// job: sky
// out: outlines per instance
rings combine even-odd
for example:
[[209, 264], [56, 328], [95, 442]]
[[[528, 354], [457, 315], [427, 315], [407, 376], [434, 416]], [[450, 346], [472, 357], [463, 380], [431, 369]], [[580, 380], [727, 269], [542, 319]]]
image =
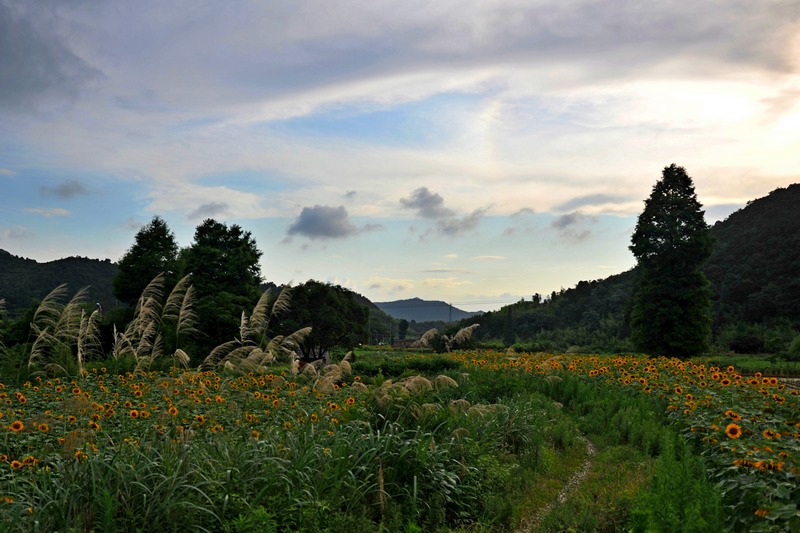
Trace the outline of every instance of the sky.
[[664, 167], [674, 163], [687, 168], [710, 225], [772, 190], [800, 181], [800, 0], [663, 0], [658, 2], [603, 0], [272, 1], [268, 2], [0, 0], [0, 249], [44, 262], [75, 255], [117, 261], [133, 243], [136, 232], [158, 214], [170, 225], [180, 246], [190, 246], [196, 226], [208, 217], [250, 231], [262, 253], [261, 270], [266, 281], [298, 284], [310, 279], [342, 285], [378, 302], [412, 297], [449, 302], [464, 310], [485, 310], [628, 270], [636, 263], [628, 248], [637, 217]]

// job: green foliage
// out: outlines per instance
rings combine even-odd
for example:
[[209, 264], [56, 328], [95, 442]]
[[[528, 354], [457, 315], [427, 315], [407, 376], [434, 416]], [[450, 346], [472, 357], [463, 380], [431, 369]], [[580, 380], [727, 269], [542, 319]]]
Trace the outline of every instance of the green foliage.
[[164, 274], [167, 287], [170, 289], [178, 280], [178, 247], [174, 234], [169, 228], [166, 222], [160, 216], [154, 216], [150, 222], [139, 230], [135, 236], [134, 244], [123, 255], [119, 262], [119, 270], [113, 281], [113, 292], [117, 298], [131, 306], [135, 304], [149, 282], [159, 274]]
[[664, 169], [661, 180], [656, 183], [641, 215], [631, 240], [630, 248], [637, 260], [639, 269], [631, 317], [631, 333], [634, 346], [645, 353], [686, 357], [704, 352], [707, 348], [711, 328], [709, 283], [701, 268], [712, 252], [712, 239], [694, 190], [693, 182], [684, 169], [673, 164]]
[[358, 303], [353, 292], [340, 286], [310, 280], [292, 289], [293, 312], [280, 320], [277, 326], [280, 331], [294, 331], [310, 326], [311, 332], [299, 347], [305, 360], [316, 360], [336, 346], [352, 349], [359, 344], [367, 341], [368, 334], [367, 327], [369, 316], [368, 308]]
[[261, 254], [251, 233], [234, 224], [229, 227], [212, 219], [206, 219], [196, 228], [193, 243], [186, 249], [182, 250], [180, 258], [184, 275], [190, 275], [197, 299], [196, 308], [198, 319], [198, 329], [203, 334], [193, 340], [190, 351], [193, 355], [193, 361], [198, 363], [217, 346], [231, 339], [238, 328], [242, 313], [251, 310], [262, 293], [260, 289], [261, 275], [259, 261]]
[[715, 532], [724, 530], [725, 518], [723, 514], [720, 492], [707, 477], [704, 463], [699, 456], [693, 455], [684, 439], [680, 435], [675, 434], [662, 437], [662, 451], [655, 464], [653, 475], [649, 488], [640, 494], [636, 522], [633, 532], [653, 531], [674, 532]]

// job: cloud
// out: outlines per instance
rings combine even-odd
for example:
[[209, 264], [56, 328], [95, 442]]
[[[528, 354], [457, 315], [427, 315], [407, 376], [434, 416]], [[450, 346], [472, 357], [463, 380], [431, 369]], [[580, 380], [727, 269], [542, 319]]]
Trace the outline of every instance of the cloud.
[[551, 222], [551, 227], [557, 230], [562, 238], [568, 241], [578, 242], [586, 239], [591, 234], [591, 230], [580, 227], [586, 223], [594, 223], [596, 219], [579, 212], [572, 212], [558, 217]]
[[535, 214], [535, 210], [534, 209], [525, 207], [518, 210], [511, 215], [512, 218], [516, 218], [526, 216], [530, 216]]
[[62, 37], [58, 17], [58, 10], [45, 7], [40, 10], [37, 2], [0, 2], [0, 48], [3, 52], [0, 59], [0, 108], [12, 110], [28, 109], [32, 105], [36, 107], [74, 100], [83, 86], [102, 75], [99, 71], [88, 64], [71, 50]]
[[[401, 198], [400, 203], [404, 208], [416, 210], [419, 216], [437, 221], [437, 230], [442, 234], [453, 237], [468, 232], [477, 227], [481, 217], [487, 212], [488, 208], [480, 208], [461, 218], [456, 217], [455, 212], [444, 207], [444, 199], [437, 193], [433, 193], [425, 187], [421, 187], [414, 190], [409, 198]], [[421, 240], [428, 236], [429, 232], [426, 232], [420, 236]], [[415, 230], [410, 229], [413, 233]]]
[[25, 226], [15, 226], [10, 228], [5, 228], [0, 231], [0, 235], [5, 239], [12, 240], [23, 240], [28, 239], [34, 236], [33, 230]]
[[578, 197], [571, 199], [555, 207], [554, 210], [558, 212], [568, 211], [572, 211], [578, 208], [589, 206], [594, 206], [606, 204], [610, 204], [623, 203], [631, 201], [631, 198], [627, 196], [623, 196], [603, 194], [592, 194]]
[[482, 261], [493, 261], [506, 260], [508, 256], [492, 255], [479, 255], [481, 256], [476, 256], [472, 258], [473, 260]]
[[13, 171], [8, 169], [2, 168], [0, 168], [0, 175], [14, 175], [17, 173]]
[[454, 214], [451, 210], [444, 207], [444, 199], [437, 193], [432, 193], [425, 187], [420, 187], [412, 192], [410, 198], [403, 198], [399, 201], [403, 207], [417, 210], [418, 215], [424, 218], [435, 219], [450, 217]]
[[354, 199], [357, 194], [357, 192], [353, 190], [349, 190], [351, 191], [344, 192], [346, 193], [343, 195], [345, 199], [350, 200]]
[[419, 271], [425, 273], [450, 273], [469, 274], [473, 273], [469, 270], [463, 269], [452, 269], [440, 268], [438, 269], [427, 269]]
[[345, 238], [363, 232], [384, 229], [381, 224], [369, 224], [359, 228], [350, 222], [348, 213], [344, 206], [334, 207], [316, 205], [312, 207], [304, 207], [295, 221], [288, 229], [287, 235], [301, 235], [313, 239], [334, 239]]
[[447, 236], [457, 236], [470, 231], [476, 228], [482, 216], [483, 217], [487, 210], [486, 208], [481, 208], [462, 218], [452, 218], [440, 220], [438, 222], [438, 229]]
[[218, 216], [227, 212], [229, 208], [229, 204], [218, 202], [210, 202], [199, 206], [188, 214], [189, 219], [211, 218]]
[[41, 215], [46, 217], [61, 216], [69, 216], [72, 214], [68, 210], [61, 208], [29, 208], [24, 211], [28, 212]]
[[88, 191], [83, 184], [76, 180], [69, 180], [60, 184], [55, 187], [41, 186], [40, 191], [42, 195], [47, 196], [53, 195], [64, 199], [68, 199], [75, 196], [88, 194]]

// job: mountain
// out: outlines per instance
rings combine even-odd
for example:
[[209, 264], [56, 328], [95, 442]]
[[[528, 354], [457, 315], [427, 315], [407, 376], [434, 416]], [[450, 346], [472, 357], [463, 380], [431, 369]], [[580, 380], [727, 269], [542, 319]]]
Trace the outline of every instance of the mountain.
[[436, 321], [451, 322], [470, 318], [481, 314], [481, 312], [469, 312], [461, 310], [443, 301], [434, 301], [424, 300], [417, 298], [399, 300], [387, 302], [374, 302], [377, 307], [394, 318], [420, 322]]
[[89, 287], [88, 299], [92, 302], [97, 302], [107, 309], [118, 305], [112, 293], [112, 281], [118, 270], [117, 265], [108, 260], [101, 260], [78, 257], [71, 257], [43, 263], [16, 256], [0, 248], [0, 299], [6, 299], [6, 309], [10, 315], [17, 315], [27, 308], [35, 301], [39, 301], [54, 289], [63, 283], [68, 284], [68, 298], [83, 287]]
[[[751, 331], [777, 324], [778, 329], [800, 329], [800, 213], [800, 183], [772, 191], [768, 196], [754, 200], [711, 228], [715, 242], [713, 252], [704, 269], [712, 287], [712, 314], [716, 341], [732, 329], [738, 330], [730, 335], [749, 336]], [[465, 325], [476, 323], [481, 324], [474, 336], [480, 340], [501, 339], [508, 345], [518, 342], [534, 342], [532, 348], [538, 350], [555, 350], [574, 345], [597, 350], [622, 351], [631, 348], [627, 343], [629, 306], [636, 276], [636, 268], [601, 280], [582, 281], [573, 288], [552, 293], [546, 300], [519, 302], [465, 321]], [[773, 334], [763, 334], [762, 344], [768, 345]]]

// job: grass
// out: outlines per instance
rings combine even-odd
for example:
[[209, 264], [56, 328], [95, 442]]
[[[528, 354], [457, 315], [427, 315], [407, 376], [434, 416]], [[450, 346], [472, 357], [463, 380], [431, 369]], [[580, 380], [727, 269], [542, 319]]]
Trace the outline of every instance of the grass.
[[[744, 376], [731, 368], [716, 368], [702, 363], [631, 356], [612, 357], [472, 351], [446, 355], [377, 353], [364, 351], [352, 362], [312, 375], [273, 368], [270, 374], [181, 370], [115, 374], [93, 366], [74, 378], [38, 376], [20, 387], [4, 386], [0, 391], [0, 526], [5, 531], [134, 531], [157, 523], [160, 530], [257, 531], [513, 531], [537, 517], [542, 530], [648, 531], [791, 528], [797, 523], [798, 429], [798, 399], [777, 380]], [[550, 504], [587, 458], [583, 434], [598, 448], [588, 475], [563, 504]], [[728, 424], [736, 424], [740, 431], [734, 438]]]

